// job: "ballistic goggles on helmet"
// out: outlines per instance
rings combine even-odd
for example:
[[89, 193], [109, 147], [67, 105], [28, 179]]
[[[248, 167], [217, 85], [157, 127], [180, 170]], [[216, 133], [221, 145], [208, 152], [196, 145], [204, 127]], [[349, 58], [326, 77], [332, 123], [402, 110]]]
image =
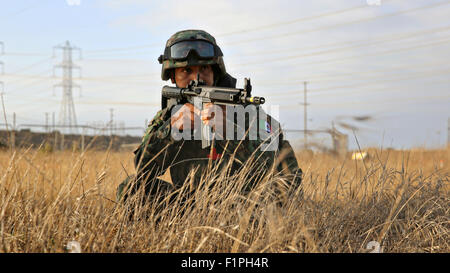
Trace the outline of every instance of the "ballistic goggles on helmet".
[[187, 59], [191, 51], [195, 51], [198, 58], [203, 59], [210, 59], [216, 57], [223, 56], [223, 54], [218, 46], [206, 41], [198, 40], [187, 40], [178, 42], [169, 47], [165, 49], [164, 55], [161, 55], [158, 60], [161, 64], [163, 60], [173, 59], [171, 60], [181, 61]]

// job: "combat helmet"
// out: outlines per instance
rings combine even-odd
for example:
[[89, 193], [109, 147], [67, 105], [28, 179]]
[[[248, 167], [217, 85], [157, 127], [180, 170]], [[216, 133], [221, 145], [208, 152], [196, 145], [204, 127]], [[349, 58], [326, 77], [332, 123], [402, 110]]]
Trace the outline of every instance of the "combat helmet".
[[171, 69], [182, 67], [198, 65], [211, 65], [219, 78], [226, 75], [226, 71], [223, 59], [223, 54], [221, 50], [218, 46], [214, 37], [205, 31], [201, 30], [184, 30], [174, 33], [168, 40], [165, 47], [164, 54], [158, 58], [159, 63], [162, 64], [161, 78], [165, 81], [170, 79], [170, 73]]

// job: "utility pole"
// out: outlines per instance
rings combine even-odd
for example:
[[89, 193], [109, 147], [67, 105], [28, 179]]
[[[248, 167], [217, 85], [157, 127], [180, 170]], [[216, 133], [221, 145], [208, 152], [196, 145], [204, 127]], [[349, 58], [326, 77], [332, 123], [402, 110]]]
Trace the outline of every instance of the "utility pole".
[[55, 112], [52, 112], [52, 125], [54, 136], [54, 148], [53, 148], [56, 152], [57, 144], [57, 134], [55, 126]]
[[305, 150], [308, 149], [307, 134], [307, 104], [308, 106], [307, 99], [307, 83], [305, 80], [304, 85], [304, 102], [299, 104], [304, 106], [304, 148]]
[[120, 124], [120, 133], [123, 137], [125, 134], [125, 122], [121, 121]]
[[47, 133], [49, 132], [48, 121], [48, 117], [49, 113], [47, 112], [45, 112], [45, 132]]
[[82, 128], [81, 143], [81, 151], [83, 154], [85, 147], [85, 136], [84, 138], [86, 129], [85, 127]]
[[73, 83], [72, 78], [72, 69], [79, 69], [81, 76], [81, 71], [80, 67], [75, 65], [72, 61], [72, 52], [77, 49], [80, 53], [80, 60], [81, 58], [81, 49], [76, 47], [72, 47], [68, 41], [62, 46], [58, 46], [54, 47], [54, 53], [56, 49], [63, 49], [63, 59], [62, 63], [53, 68], [62, 68], [63, 72], [62, 82], [54, 87], [62, 87], [63, 91], [63, 97], [60, 108], [59, 121], [59, 125], [63, 125], [68, 127], [70, 133], [77, 132], [77, 123], [75, 110], [72, 93], [73, 88], [81, 88], [80, 86]]
[[13, 126], [11, 135], [11, 139], [12, 149], [15, 150], [15, 138], [16, 122], [16, 114], [17, 113], [13, 112]]
[[113, 133], [113, 113], [114, 109], [112, 108], [110, 108], [110, 134], [112, 137]]
[[448, 118], [448, 126], [447, 141], [447, 146], [450, 146], [450, 118]]

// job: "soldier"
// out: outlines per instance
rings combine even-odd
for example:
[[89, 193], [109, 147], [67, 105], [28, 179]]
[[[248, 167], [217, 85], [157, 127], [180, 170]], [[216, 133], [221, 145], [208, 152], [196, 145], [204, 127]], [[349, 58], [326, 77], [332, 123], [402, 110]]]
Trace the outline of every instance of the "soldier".
[[[164, 101], [162, 108], [149, 124], [140, 146], [134, 151], [137, 174], [129, 177], [119, 185], [117, 193], [118, 200], [125, 200], [143, 186], [146, 194], [151, 196], [162, 191], [170, 192], [182, 186], [191, 171], [195, 171], [195, 176], [198, 181], [202, 171], [208, 166], [208, 162], [227, 162], [232, 159], [232, 172], [238, 170], [252, 155], [268, 170], [274, 163], [277, 170], [285, 175], [295, 189], [300, 185], [302, 172], [298, 165], [294, 153], [288, 141], [283, 139], [283, 133], [279, 134], [277, 151], [261, 151], [260, 147], [263, 140], [237, 140], [217, 140], [210, 148], [202, 149], [201, 140], [175, 140], [171, 135], [172, 126], [180, 131], [187, 124], [193, 128], [196, 119], [215, 129], [221, 126], [226, 127], [222, 119], [214, 119], [214, 104], [205, 104], [203, 110], [198, 109], [189, 103], [184, 104], [179, 111], [171, 116], [171, 109]], [[174, 33], [167, 42], [164, 53], [158, 59], [162, 66], [161, 80], [166, 81], [170, 79], [178, 88], [184, 88], [193, 80], [199, 79], [209, 86], [236, 88], [236, 79], [229, 75], [226, 71], [221, 50], [217, 45], [214, 37], [202, 30], [185, 30]], [[268, 121], [262, 121], [269, 131], [275, 121], [269, 116]]]

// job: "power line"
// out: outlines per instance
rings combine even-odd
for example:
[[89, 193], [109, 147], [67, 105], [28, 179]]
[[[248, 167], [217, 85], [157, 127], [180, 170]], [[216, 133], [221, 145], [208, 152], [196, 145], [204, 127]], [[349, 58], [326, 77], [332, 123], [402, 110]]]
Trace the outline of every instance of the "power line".
[[46, 62], [52, 59], [52, 57], [47, 57], [45, 58], [40, 60], [30, 65], [28, 65], [19, 69], [17, 69], [13, 72], [10, 73], [12, 74], [16, 74], [16, 73], [25, 71], [36, 66]]
[[[343, 86], [347, 88], [351, 87], [355, 87], [360, 86], [362, 85], [355, 85], [351, 86]], [[328, 90], [335, 90], [333, 89], [337, 88], [337, 87], [332, 87], [334, 88], [328, 88]], [[35, 83], [40, 81], [35, 81], [29, 84], [27, 85], [29, 85], [33, 84], [34, 86], [34, 82]], [[393, 79], [397, 81], [400, 79]], [[342, 87], [338, 87], [338, 88], [344, 88]], [[324, 89], [320, 90], [318, 91], [324, 91], [322, 90]], [[366, 85], [368, 84], [363, 84]], [[411, 77], [410, 75], [409, 77]], [[401, 78], [400, 80], [402, 80]]]
[[[34, 74], [36, 75], [26, 74], [16, 74], [6, 73], [5, 76], [10, 77], [24, 79], [33, 79], [48, 80], [55, 79], [55, 77], [51, 76], [40, 76], [45, 73]], [[44, 72], [48, 73], [52, 71], [52, 69], [48, 69]]]
[[[143, 80], [139, 78], [141, 78], [146, 79], [159, 74], [161, 73], [156, 73], [146, 74], [122, 75], [113, 75], [94, 77], [88, 77], [84, 76], [83, 78], [80, 78], [80, 80], [91, 80], [108, 81], [117, 79], [119, 81], [123, 80], [128, 82], [131, 79], [136, 78], [138, 78], [134, 80]], [[23, 74], [17, 74], [9, 73], [3, 74], [6, 76], [23, 78], [38, 79], [54, 79], [54, 77], [52, 76], [40, 76], [39, 74], [44, 74], [43, 72], [38, 74], [39, 75]], [[45, 73], [52, 70], [50, 69], [51, 70], [46, 70]]]
[[[294, 23], [316, 19], [344, 13], [355, 10], [363, 8], [368, 7], [368, 5], [362, 5], [330, 12], [313, 16], [305, 17], [283, 22], [267, 25], [257, 27], [250, 29], [246, 29], [227, 33], [223, 33], [215, 36], [227, 36], [235, 34], [251, 32], [252, 31], [262, 30], [279, 26], [292, 24]], [[431, 8], [447, 4], [447, 2], [441, 2], [430, 5], [411, 9], [379, 16], [370, 18], [367, 18], [359, 20], [331, 26], [317, 28], [317, 29], [303, 31], [285, 34], [260, 38], [257, 39], [265, 39], [274, 38], [292, 35], [306, 32], [317, 31], [326, 28], [332, 28], [350, 24], [373, 20], [410, 12], [416, 11], [418, 10]], [[100, 49], [90, 50], [84, 51], [89, 54], [94, 53], [102, 53], [133, 50], [151, 48], [161, 46], [161, 43], [153, 43], [155, 44], [150, 44], [126, 47], [118, 48]], [[9, 55], [17, 54], [18, 55], [43, 55], [38, 53], [16, 53], [10, 52]], [[238, 41], [233, 43], [241, 43], [251, 41], [255, 39], [250, 40]], [[385, 3], [388, 0], [384, 0]]]
[[159, 43], [153, 43], [155, 44], [150, 44], [144, 45], [134, 46], [119, 48], [102, 49], [88, 50], [84, 51], [88, 54], [93, 53], [116, 52], [119, 51], [126, 51], [140, 49], [146, 49], [156, 47], [158, 47], [162, 45]]
[[[367, 82], [350, 85], [344, 85], [329, 87], [325, 88], [313, 89], [316, 94], [321, 92], [328, 91], [335, 91], [338, 89], [346, 88], [347, 90], [341, 91], [337, 91], [341, 94], [348, 91], [349, 88], [356, 88], [360, 87], [369, 86], [375, 84], [391, 82], [407, 80], [413, 79], [417, 79], [421, 78], [425, 76], [435, 76], [444, 75], [448, 73], [448, 69], [438, 71], [434, 70], [427, 73], [423, 71], [413, 72], [413, 74], [401, 75], [403, 77], [396, 77], [389, 79], [383, 78], [382, 83], [378, 80], [374, 82]], [[104, 101], [102, 98], [100, 102], [92, 102], [80, 101], [76, 103], [81, 104], [110, 104], [121, 105], [150, 106], [148, 105], [154, 106], [150, 103], [130, 102], [124, 102]], [[295, 95], [298, 91], [293, 90], [281, 93], [272, 94], [271, 96], [279, 97], [280, 96]], [[25, 86], [34, 85], [42, 80], [32, 81]], [[13, 89], [14, 91], [26, 88], [25, 87]], [[370, 78], [378, 79], [378, 75]], [[388, 70], [382, 69], [379, 71], [390, 71]], [[366, 73], [373, 73], [373, 71], [367, 71]], [[397, 70], [397, 67], [391, 70]], [[13, 91], [9, 91], [8, 93], [13, 93]], [[445, 65], [445, 62], [441, 63]], [[424, 65], [420, 66], [424, 68]]]
[[306, 78], [310, 81], [314, 80], [313, 83], [321, 83], [341, 81], [346, 80], [346, 77], [351, 77], [351, 81], [355, 79], [355, 76], [362, 75], [374, 75], [371, 77], [365, 77], [364, 80], [378, 77], [380, 76], [373, 73], [378, 72], [383, 72], [382, 74], [389, 72], [399, 72], [401, 69], [414, 67], [418, 67], [422, 68], [427, 67], [433, 67], [438, 66], [439, 69], [441, 66], [449, 63], [445, 59], [439, 62], [423, 63], [418, 64], [410, 63], [404, 65], [398, 66], [389, 66], [389, 70], [385, 67], [374, 69], [366, 71], [359, 71], [361, 70], [351, 72], [343, 73], [323, 74], [323, 73], [315, 75], [307, 76], [302, 76], [303, 79], [295, 78], [288, 78], [281, 81], [260, 81], [257, 83], [266, 86], [298, 86], [298, 84], [304, 82]]
[[15, 105], [29, 105], [28, 101], [29, 102], [39, 103], [45, 101], [47, 98], [48, 94], [51, 90], [52, 89], [48, 86], [43, 86], [43, 87], [35, 89], [33, 89], [33, 93], [31, 94], [28, 93], [25, 97], [24, 94], [19, 94], [16, 92], [12, 93], [10, 92], [9, 91], [8, 96], [13, 97], [15, 97], [19, 99], [20, 103], [15, 102]]
[[77, 104], [86, 104], [99, 105], [99, 104], [106, 105], [112, 105], [131, 106], [136, 106], [149, 107], [147, 106], [154, 107], [160, 107], [160, 103], [133, 102], [121, 101], [110, 101], [101, 100], [93, 102], [85, 101], [78, 101]]
[[44, 53], [30, 52], [9, 52], [9, 51], [4, 53], [5, 56], [22, 56], [26, 57], [35, 56], [45, 56], [49, 55]]
[[[76, 105], [111, 105], [124, 106], [151, 107], [160, 107], [160, 103], [158, 102], [145, 102], [123, 101], [110, 101], [102, 99], [98, 99], [97, 101], [78, 100]], [[30, 106], [30, 102], [39, 103], [49, 103], [53, 104], [59, 101], [50, 99], [44, 97], [42, 98], [33, 98], [27, 97], [29, 98], [22, 98], [21, 100], [22, 104], [14, 104], [17, 105], [24, 105], [28, 108]], [[36, 109], [41, 109], [42, 107], [37, 105]]]
[[[339, 48], [335, 49], [331, 49], [330, 53], [331, 52], [335, 50], [338, 51], [342, 49], [347, 49], [359, 46], [360, 45], [351, 45], [357, 43], [365, 43], [362, 45], [368, 45], [370, 46], [376, 43], [385, 42], [389, 42], [398, 40], [407, 39], [420, 35], [425, 35], [430, 33], [434, 33], [448, 30], [450, 26], [445, 26], [426, 30], [414, 32], [403, 35], [395, 34], [387, 35], [380, 37], [376, 37], [376, 39], [383, 38], [375, 41], [364, 39], [349, 41], [330, 43], [328, 44], [316, 45], [305, 47], [301, 47], [291, 48], [279, 50], [259, 51], [247, 53], [241, 57], [249, 57], [263, 55], [267, 55], [279, 53], [292, 52], [297, 52], [312, 49], [316, 50], [320, 48], [332, 47], [344, 45], [349, 45], [349, 47]], [[329, 53], [328, 51], [323, 51], [323, 54]], [[322, 54], [318, 52], [318, 55]]]
[[[312, 16], [304, 17], [299, 18], [287, 21], [271, 24], [259, 26], [253, 28], [240, 30], [231, 32], [214, 35], [216, 37], [223, 37], [238, 34], [264, 30], [276, 27], [293, 24], [295, 23], [307, 21], [340, 14], [345, 13], [352, 11], [369, 7], [366, 3], [365, 5], [361, 5], [340, 10], [325, 13]], [[117, 48], [102, 49], [88, 50], [84, 51], [88, 54], [93, 53], [105, 53], [121, 51], [126, 51], [140, 49], [147, 49], [161, 46], [161, 43], [153, 43], [155, 44], [150, 44]], [[383, 2], [393, 1], [391, 0], [385, 0]], [[142, 54], [147, 54], [146, 52]]]
[[[424, 35], [430, 33], [435, 33], [450, 30], [450, 26], [445, 26], [432, 29], [421, 31], [409, 33], [403, 35], [399, 34], [383, 36], [382, 38], [374, 41], [367, 41], [367, 39], [358, 41], [359, 42], [365, 41], [363, 43], [355, 45], [351, 45], [346, 47], [335, 48], [322, 51], [315, 52], [309, 53], [299, 54], [288, 56], [274, 58], [272, 59], [260, 60], [253, 62], [248, 62], [237, 64], [239, 66], [244, 66], [264, 63], [269, 62], [274, 62], [287, 60], [294, 59], [302, 57], [307, 57], [321, 55], [326, 54], [343, 51], [360, 47], [366, 46], [370, 46], [382, 43], [390, 42], [399, 40], [408, 39], [418, 36]], [[293, 49], [285, 50], [285, 52], [296, 52], [304, 50], [304, 48], [295, 48]], [[328, 46], [326, 45], [313, 47], [316, 48]]]
[[[37, 83], [42, 82], [44, 82], [47, 78], [35, 77], [31, 77], [33, 78], [29, 78], [28, 80], [34, 79], [38, 79], [27, 83], [26, 83], [20, 87], [12, 90], [8, 91], [8, 93], [12, 93], [18, 90], [22, 89], [27, 86], [34, 85]], [[21, 79], [18, 79], [18, 80], [8, 81], [8, 84], [12, 83], [10, 82], [15, 82], [19, 80]], [[49, 69], [45, 72], [49, 72], [52, 70], [50, 69]], [[49, 79], [54, 79], [52, 78], [48, 78]], [[23, 84], [23, 82], [20, 83]]]
[[446, 40], [442, 40], [432, 43], [424, 44], [411, 47], [402, 48], [398, 49], [394, 49], [386, 51], [373, 53], [371, 54], [365, 54], [351, 57], [339, 58], [331, 60], [322, 61], [318, 61], [306, 64], [315, 64], [320, 63], [320, 64], [333, 62], [341, 60], [352, 59], [363, 57], [370, 57], [383, 55], [393, 53], [402, 52], [417, 49], [437, 46], [449, 43], [450, 39], [444, 39]]
[[[356, 56], [344, 57], [321, 61], [315, 61], [299, 64], [302, 65], [314, 65], [321, 64], [338, 62], [344, 60], [354, 59], [358, 59], [362, 57], [367, 57], [378, 56], [392, 53], [401, 52], [417, 49], [422, 48], [438, 46], [450, 42], [450, 39], [447, 39], [439, 41], [433, 43], [423, 44], [411, 47], [407, 47], [398, 49], [394, 49], [386, 51], [372, 53], [370, 54], [364, 54]], [[267, 61], [259, 64], [258, 63], [258, 67], [261, 69], [266, 69], [262, 66], [271, 63]], [[243, 64], [240, 64], [235, 66], [243, 67], [245, 65]], [[293, 59], [293, 58], [288, 59], [290, 60], [286, 60], [284, 61], [289, 61]]]
[[[368, 8], [370, 6], [366, 4], [365, 5], [361, 5], [340, 10], [334, 11], [312, 16], [298, 18], [293, 20], [286, 21], [272, 24], [264, 25], [252, 28], [224, 33], [216, 35], [217, 37], [221, 37], [251, 32], [270, 29], [271, 28], [288, 25], [300, 22], [308, 21], [317, 19], [336, 15], [364, 8]], [[386, 2], [388, 1], [383, 1]]]
[[139, 74], [121, 75], [112, 75], [93, 77], [83, 77], [83, 79], [89, 78], [87, 79], [112, 79], [123, 78], [130, 79], [128, 78], [144, 77], [148, 77], [158, 75], [160, 75], [160, 72], [155, 72], [153, 73]]
[[[236, 34], [245, 33], [261, 30], [267, 29], [279, 26], [286, 25], [320, 18], [339, 14], [348, 12], [350, 11], [368, 7], [368, 5], [361, 5], [359, 6], [353, 7], [341, 10], [326, 13], [313, 16], [299, 18], [292, 20], [273, 24], [256, 27], [251, 29], [247, 29], [215, 35], [217, 37], [221, 37], [228, 36]], [[95, 53], [107, 53], [121, 51], [126, 51], [140, 49], [147, 49], [161, 46], [161, 43], [156, 43], [152, 44], [143, 45], [118, 48], [102, 49], [90, 50], [84, 51], [88, 54]]]
[[[421, 72], [416, 72], [416, 74], [400, 77], [388, 79], [383, 78], [382, 80], [378, 80], [375, 82], [371, 82], [367, 83], [367, 82], [360, 84], [348, 85], [344, 85], [324, 88], [314, 89], [313, 90], [315, 94], [326, 91], [334, 91], [337, 89], [347, 88], [352, 88], [368, 86], [376, 84], [381, 84], [389, 82], [401, 81], [406, 80], [417, 79], [425, 76], [426, 77], [433, 76], [446, 75], [450, 73], [450, 68], [437, 72], [435, 71], [431, 71], [427, 73]], [[299, 90], [293, 90], [295, 91], [281, 92], [271, 95], [276, 97], [289, 95], [290, 96], [294, 96], [298, 94]], [[338, 95], [341, 95], [340, 91]]]
[[[40, 72], [33, 75], [24, 75], [18, 74], [6, 73], [5, 76], [10, 77], [18, 77], [18, 79], [8, 81], [8, 84], [18, 81], [22, 81], [21, 78], [32, 79], [38, 79], [42, 80], [49, 79], [54, 79], [50, 77], [40, 76], [41, 75], [49, 74], [51, 70], [53, 69], [49, 68], [45, 70]], [[35, 63], [34, 65], [36, 65]]]
[[34, 8], [38, 6], [42, 6], [43, 5], [42, 0], [35, 0], [32, 5], [30, 5], [26, 7], [22, 8], [19, 10], [15, 12], [8, 15], [4, 15], [0, 16], [0, 19], [4, 19], [3, 20], [13, 17], [14, 17], [29, 10]]
[[[117, 78], [113, 76], [108, 76], [110, 77], [87, 77], [79, 78], [80, 81], [90, 81], [105, 82], [113, 84], [118, 83], [139, 85], [140, 84], [144, 84], [148, 85], [150, 83], [161, 83], [158, 81], [152, 80], [150, 76], [146, 76], [145, 78], [141, 76], [135, 76], [134, 80], [132, 75], [130, 78], [119, 76]], [[29, 79], [52, 80], [56, 79], [55, 78], [54, 76], [46, 76], [32, 75], [10, 74], [5, 74], [5, 76]], [[142, 78], [137, 78], [137, 77], [141, 77]]]
[[345, 26], [357, 23], [368, 22], [374, 20], [396, 16], [402, 14], [413, 12], [425, 9], [433, 8], [445, 5], [450, 4], [450, 1], [444, 1], [446, 2], [441, 2], [425, 6], [410, 9], [392, 13], [382, 15], [373, 17], [356, 20], [354, 21], [337, 24], [315, 28], [314, 29], [304, 30], [286, 33], [278, 35], [273, 35], [250, 39], [231, 42], [224, 44], [230, 45], [239, 44], [270, 39], [282, 38], [295, 35], [309, 33], [327, 29], [330, 29]]
[[[447, 30], [450, 28], [447, 26], [444, 27], [439, 27], [435, 29], [420, 31], [404, 35], [400, 37], [397, 34], [382, 36], [386, 38], [382, 41], [378, 41], [372, 42], [374, 41], [367, 42], [367, 39], [351, 41], [333, 43], [329, 44], [312, 46], [306, 47], [302, 47], [292, 48], [280, 50], [274, 50], [255, 52], [244, 55], [243, 57], [263, 55], [278, 53], [283, 52], [298, 51], [305, 50], [310, 48], [315, 49], [326, 47], [336, 46], [341, 45], [345, 45], [355, 43], [366, 42], [359, 45], [355, 45], [348, 47], [348, 49], [356, 47], [361, 47], [361, 46], [384, 42], [389, 42], [394, 40], [407, 39], [415, 36], [438, 32]], [[249, 63], [247, 62], [243, 64], [238, 65], [242, 65], [257, 64], [264, 61], [257, 61], [259, 62]], [[339, 51], [347, 48], [338, 49], [333, 49], [329, 50], [330, 52]], [[326, 50], [325, 52], [311, 53], [313, 55], [328, 53]], [[139, 52], [138, 54], [151, 54], [148, 52]], [[131, 54], [136, 56], [136, 51]], [[129, 55], [129, 53], [121, 53], [124, 54]], [[117, 54], [113, 55], [117, 57]], [[304, 54], [307, 56], [310, 54]], [[284, 58], [290, 58], [289, 56]], [[233, 56], [232, 54], [228, 56]]]
[[[261, 60], [253, 62], [248, 62], [236, 64], [236, 66], [242, 67], [254, 65], [258, 65], [276, 62], [294, 60], [300, 58], [316, 56], [338, 52], [369, 45], [369, 46], [381, 43], [394, 41], [392, 40], [387, 39], [378, 41], [373, 42], [369, 42], [364, 44], [355, 45], [347, 47], [316, 52], [300, 54], [288, 56], [275, 58], [266, 60]], [[409, 35], [404, 37], [400, 37], [394, 40], [399, 40], [414, 37]], [[450, 27], [446, 27], [447, 31], [448, 29], [449, 31]], [[410, 47], [410, 48], [414, 48], [415, 47]], [[450, 37], [450, 36], [446, 36], [446, 37]], [[391, 51], [386, 51], [389, 52]]]

